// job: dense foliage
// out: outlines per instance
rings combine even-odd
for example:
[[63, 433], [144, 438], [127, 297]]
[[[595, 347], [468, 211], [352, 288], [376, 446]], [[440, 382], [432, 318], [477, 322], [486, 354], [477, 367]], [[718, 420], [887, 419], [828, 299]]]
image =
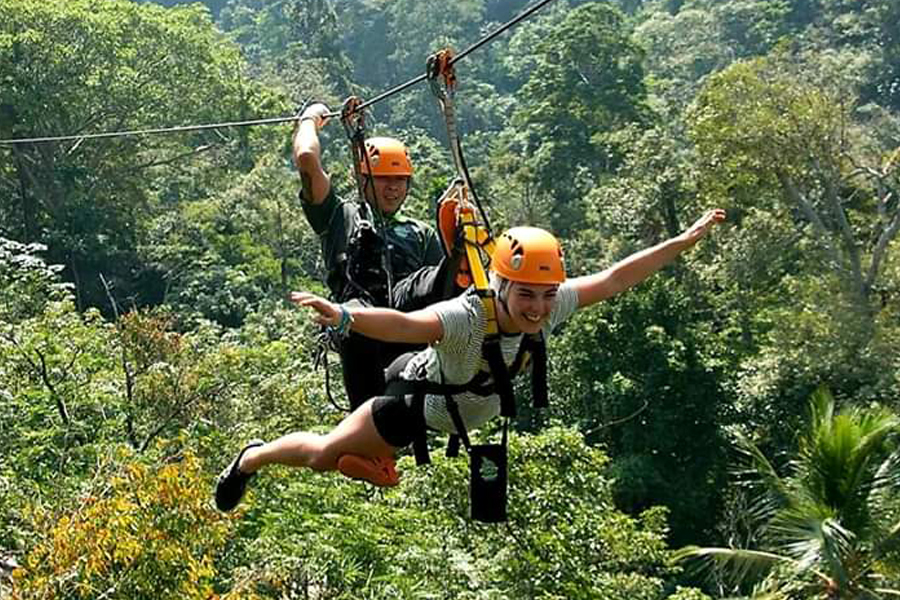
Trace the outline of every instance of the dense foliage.
[[[301, 214], [289, 151], [291, 124], [0, 146], [0, 598], [619, 598], [697, 600], [710, 597], [879, 598], [900, 593], [897, 421], [900, 396], [900, 9], [896, 0], [558, 0], [458, 63], [457, 117], [466, 159], [495, 227], [533, 223], [561, 234], [572, 275], [587, 273], [679, 232], [706, 208], [723, 206], [730, 221], [677, 263], [627, 294], [576, 316], [550, 344], [551, 409], [536, 413], [524, 403], [511, 444], [510, 523], [500, 527], [469, 521], [465, 459], [438, 459], [427, 469], [403, 458], [401, 486], [384, 492], [332, 476], [276, 468], [258, 481], [236, 515], [215, 513], [209, 498], [214, 477], [245, 440], [301, 429], [325, 430], [342, 417], [326, 396], [324, 372], [314, 367], [316, 329], [306, 315], [283, 304], [287, 290], [323, 290], [318, 241]], [[369, 98], [422, 72], [428, 54], [448, 46], [460, 51], [525, 7], [525, 0], [208, 0], [198, 3], [115, 0], [6, 0], [0, 4], [0, 140], [285, 116], [312, 99], [337, 107], [350, 93]], [[417, 169], [405, 212], [431, 222], [433, 203], [453, 174], [438, 106], [424, 83], [373, 107], [370, 130], [407, 140]], [[322, 129], [326, 165], [341, 193], [354, 193], [339, 122]], [[709, 579], [669, 559], [680, 552], [719, 559]]]

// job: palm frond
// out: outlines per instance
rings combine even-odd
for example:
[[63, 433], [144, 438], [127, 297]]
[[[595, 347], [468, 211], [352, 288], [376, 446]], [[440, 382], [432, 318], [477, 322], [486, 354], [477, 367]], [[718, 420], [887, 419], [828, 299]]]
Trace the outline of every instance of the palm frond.
[[785, 555], [796, 561], [798, 572], [815, 572], [823, 570], [833, 579], [844, 585], [855, 576], [848, 568], [856, 540], [854, 533], [842, 526], [832, 508], [819, 504], [794, 505], [779, 512], [770, 523], [767, 533], [771, 543]]
[[821, 543], [821, 562], [827, 565], [829, 576], [838, 581], [842, 589], [847, 587], [852, 578], [855, 579], [856, 573], [851, 573], [848, 569], [848, 565], [856, 539], [855, 533], [844, 528], [839, 521], [832, 519], [827, 519], [821, 525], [819, 532]]
[[873, 479], [873, 492], [887, 492], [900, 491], [900, 448], [892, 453], [882, 461], [876, 470]]
[[[879, 459], [882, 455], [887, 437], [893, 433], [900, 431], [900, 420], [893, 413], [881, 407], [867, 409], [866, 411], [853, 410], [860, 430], [860, 438], [855, 449], [855, 456], [858, 474], [862, 477], [867, 477], [864, 481], [860, 478], [856, 483], [869, 488], [881, 482], [877, 481], [881, 465], [873, 469], [865, 468]], [[900, 474], [894, 473], [894, 481], [900, 481]]]
[[900, 546], [900, 521], [896, 521], [888, 530], [887, 533], [882, 539], [878, 540], [876, 547], [874, 549], [874, 558], [878, 559], [897, 550]]
[[768, 520], [775, 511], [784, 506], [790, 496], [790, 490], [773, 465], [755, 443], [742, 433], [738, 431], [733, 431], [735, 447], [743, 458], [740, 466], [732, 471], [738, 478], [741, 484], [750, 489], [753, 495], [749, 511], [751, 519], [757, 523], [762, 523]]
[[782, 478], [768, 459], [754, 442], [742, 432], [735, 430], [732, 433], [735, 439], [737, 449], [745, 458], [745, 470], [737, 471], [742, 474], [752, 474], [765, 483], [778, 490], [786, 491], [782, 482]]
[[800, 439], [800, 458], [794, 466], [791, 478], [807, 491], [809, 495], [839, 511], [843, 522], [852, 527], [864, 527], [868, 520], [867, 501], [876, 482], [876, 461], [880, 459], [887, 436], [898, 429], [900, 420], [888, 410], [878, 407], [854, 408], [834, 415], [833, 402], [827, 392], [818, 391], [810, 402], [810, 411], [814, 418], [809, 433]]
[[[671, 559], [675, 562], [692, 562], [696, 571], [710, 575], [717, 571], [726, 574], [732, 584], [739, 585], [764, 575], [772, 568], [779, 564], [789, 565], [793, 569], [799, 570], [799, 562], [786, 556], [769, 552], [754, 550], [726, 548], [687, 546], [676, 551]], [[826, 582], [828, 577], [813, 569], [811, 572]]]
[[[867, 492], [865, 503], [871, 520], [873, 524], [888, 523], [895, 513], [895, 508], [900, 490], [900, 448], [882, 461], [876, 469]], [[885, 530], [876, 526], [873, 530], [877, 532]], [[890, 538], [893, 534], [889, 532], [886, 537]]]
[[[800, 438], [799, 454], [780, 475], [755, 443], [735, 431], [736, 446], [743, 456], [742, 471], [743, 483], [759, 494], [751, 510], [761, 524], [763, 550], [686, 547], [674, 554], [677, 561], [696, 561], [697, 570], [716, 568], [738, 584], [759, 576], [754, 595], [772, 593], [786, 597], [819, 597], [830, 589], [853, 590], [876, 581], [881, 568], [878, 561], [891, 555], [900, 543], [900, 522], [896, 523], [897, 493], [900, 488], [900, 449], [885, 457], [889, 435], [900, 430], [900, 419], [888, 410], [873, 406], [836, 411], [832, 395], [824, 388], [817, 391], [810, 400], [811, 426]], [[865, 590], [867, 597], [875, 598], [884, 590]]]
[[890, 530], [889, 537], [896, 537], [900, 536], [900, 521], [898, 521], [898, 522], [894, 524], [892, 528]]
[[811, 430], [814, 435], [821, 429], [826, 430], [830, 428], [834, 415], [834, 399], [828, 388], [821, 386], [811, 395], [810, 402]]

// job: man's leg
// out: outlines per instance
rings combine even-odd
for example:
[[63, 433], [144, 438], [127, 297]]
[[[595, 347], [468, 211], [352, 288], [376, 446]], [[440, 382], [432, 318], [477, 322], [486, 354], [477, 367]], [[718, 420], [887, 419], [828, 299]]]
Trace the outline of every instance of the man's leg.
[[460, 261], [461, 255], [455, 252], [456, 256], [446, 257], [436, 266], [423, 267], [396, 283], [393, 288], [393, 296], [394, 308], [404, 312], [408, 312], [421, 309], [440, 301], [448, 299], [460, 294], [463, 290], [456, 285], [455, 277]]
[[376, 340], [352, 332], [346, 339], [342, 340], [340, 350], [344, 385], [350, 405], [350, 411], [354, 410], [370, 398], [382, 395], [385, 388], [384, 370], [382, 344]]

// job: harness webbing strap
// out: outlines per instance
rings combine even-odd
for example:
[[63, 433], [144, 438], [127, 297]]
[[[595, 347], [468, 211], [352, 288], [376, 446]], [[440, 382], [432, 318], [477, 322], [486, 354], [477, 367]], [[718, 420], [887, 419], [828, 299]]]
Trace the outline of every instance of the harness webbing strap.
[[[391, 255], [391, 245], [388, 241], [386, 219], [377, 201], [369, 154], [366, 149], [366, 136], [365, 113], [361, 108], [363, 104], [360, 98], [351, 95], [342, 103], [341, 120], [348, 139], [352, 164], [357, 185], [358, 201], [367, 219], [372, 222], [382, 244], [381, 265], [386, 280], [386, 300], [389, 307], [394, 307], [393, 292], [394, 279], [393, 270], [393, 261]], [[349, 262], [348, 260], [346, 278], [370, 298], [371, 294], [360, 286], [355, 284], [349, 276]], [[372, 193], [373, 199], [370, 203], [366, 198], [367, 187]], [[363, 174], [361, 167], [364, 163], [367, 167], [368, 174]]]
[[[532, 364], [532, 386], [533, 404], [535, 408], [546, 408], [548, 404], [547, 363], [546, 345], [543, 337], [543, 333], [540, 333], [537, 341], [531, 345], [530, 349], [533, 357]], [[529, 338], [533, 340], [536, 338]]]
[[[430, 463], [430, 458], [427, 443], [427, 424], [425, 416], [425, 395], [436, 395], [445, 397], [447, 411], [457, 432], [449, 438], [446, 453], [449, 458], [457, 456], [461, 442], [468, 449], [470, 445], [467, 431], [454, 395], [467, 392], [482, 396], [489, 396], [497, 393], [501, 399], [501, 415], [505, 417], [504, 432], [504, 444], [506, 439], [509, 416], [516, 413], [515, 399], [512, 390], [512, 379], [532, 363], [532, 391], [535, 408], [547, 406], [546, 373], [546, 350], [542, 334], [532, 334], [524, 337], [512, 365], [508, 369], [503, 360], [498, 335], [493, 346], [487, 343], [482, 347], [482, 357], [488, 362], [489, 370], [481, 370], [467, 384], [444, 384], [423, 380], [408, 380], [399, 378], [403, 369], [414, 353], [408, 353], [396, 359], [386, 370], [387, 385], [385, 395], [411, 398], [411, 408], [415, 416], [413, 446], [414, 454], [418, 465]], [[508, 392], [504, 402], [504, 394], [499, 391], [503, 386], [499, 381], [504, 381]], [[497, 373], [501, 373], [501, 378], [497, 379]], [[490, 365], [498, 360], [499, 364]]]
[[460, 443], [460, 436], [453, 434], [448, 437], [448, 440], [445, 454], [447, 458], [454, 458], [458, 457], [459, 453]]
[[412, 399], [411, 408], [416, 420], [414, 441], [413, 439], [413, 449], [417, 465], [422, 465], [430, 463], [430, 459], [427, 442], [427, 426], [425, 416], [425, 394], [420, 392], [413, 395]]
[[357, 108], [361, 103], [361, 99], [355, 96], [350, 96], [344, 100], [341, 112], [341, 121], [348, 139], [351, 159], [357, 185], [359, 202], [365, 204], [365, 194], [361, 175], [360, 166], [365, 159], [365, 113]]
[[495, 389], [500, 398], [500, 413], [502, 417], [516, 417], [516, 404], [510, 374], [503, 359], [499, 336], [485, 341], [483, 348], [483, 355], [487, 362], [493, 376]]
[[448, 412], [452, 420], [457, 433], [451, 437], [457, 440], [455, 444], [457, 453], [460, 440], [467, 450], [471, 447], [470, 441], [467, 430], [461, 416], [456, 400], [448, 394], [445, 398]]

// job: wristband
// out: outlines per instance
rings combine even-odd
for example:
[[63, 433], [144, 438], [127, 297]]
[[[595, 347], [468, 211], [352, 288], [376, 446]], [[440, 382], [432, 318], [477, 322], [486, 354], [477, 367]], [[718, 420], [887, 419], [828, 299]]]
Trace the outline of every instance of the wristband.
[[340, 305], [341, 314], [340, 319], [337, 325], [327, 327], [329, 330], [337, 334], [339, 337], [344, 338], [348, 337], [352, 326], [354, 322], [354, 318], [346, 307], [342, 305]]

